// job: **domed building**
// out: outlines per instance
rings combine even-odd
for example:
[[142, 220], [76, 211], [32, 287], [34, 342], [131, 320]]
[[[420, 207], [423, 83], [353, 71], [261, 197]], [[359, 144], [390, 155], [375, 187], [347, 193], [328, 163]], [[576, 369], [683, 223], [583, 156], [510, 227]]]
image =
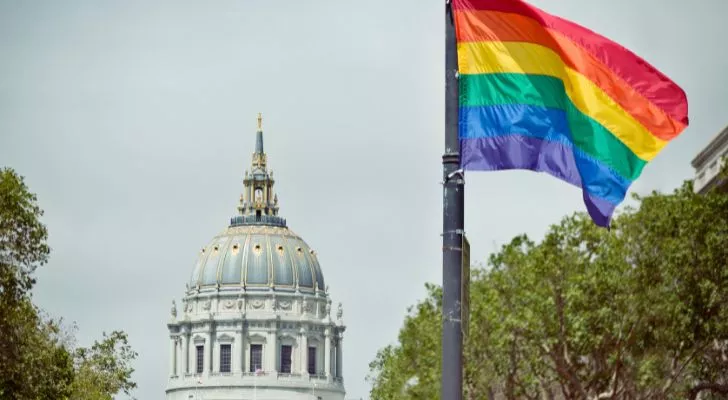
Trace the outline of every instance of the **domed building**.
[[200, 250], [178, 312], [174, 300], [169, 323], [169, 379], [166, 392], [167, 400], [230, 400], [234, 399], [285, 400], [305, 399], [344, 400], [342, 339], [345, 327], [342, 321], [342, 310], [340, 302], [334, 319], [331, 314], [331, 300], [316, 253], [306, 242], [287, 227], [286, 220], [279, 215], [278, 198], [274, 191], [273, 173], [267, 169], [267, 158], [264, 148], [260, 114], [250, 172], [246, 171], [237, 215], [231, 218], [229, 225]]

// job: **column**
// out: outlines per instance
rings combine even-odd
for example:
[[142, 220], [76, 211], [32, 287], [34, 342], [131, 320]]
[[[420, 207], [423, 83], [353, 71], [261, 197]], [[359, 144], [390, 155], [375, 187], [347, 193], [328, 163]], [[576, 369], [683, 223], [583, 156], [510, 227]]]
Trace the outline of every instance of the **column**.
[[202, 374], [209, 374], [211, 370], [210, 367], [211, 358], [211, 354], [209, 350], [211, 350], [211, 335], [208, 331], [205, 335], [205, 340], [203, 344], [203, 369]]
[[170, 346], [169, 363], [170, 377], [174, 377], [176, 374], [176, 344], [175, 337], [170, 337]]
[[214, 360], [213, 356], [215, 341], [213, 340], [214, 338], [214, 333], [211, 328], [211, 330], [208, 335], [208, 360], [206, 364], [207, 370], [208, 373], [214, 371], [213, 366]]
[[189, 373], [189, 350], [190, 334], [187, 332], [183, 334], [182, 341], [183, 339], [182, 358], [181, 356], [182, 363], [180, 367], [180, 376]]
[[267, 364], [266, 371], [272, 372], [277, 370], [277, 359], [276, 361], [277, 353], [277, 329], [274, 327], [272, 332], [269, 332], [269, 336], [267, 346], [267, 354], [266, 358], [267, 360]]
[[324, 346], [324, 368], [325, 368], [324, 372], [326, 377], [329, 378], [331, 374], [331, 345], [330, 330], [328, 327], [325, 331]]
[[300, 338], [299, 342], [301, 347], [301, 352], [299, 357], [301, 364], [300, 368], [300, 372], [304, 377], [308, 377], [308, 340], [307, 333], [304, 328], [301, 328], [300, 333]]
[[216, 340], [213, 346], [212, 347], [212, 356], [211, 371], [215, 373], [219, 373], [220, 371], [220, 347]]
[[336, 350], [336, 375], [339, 379], [343, 377], [343, 364], [342, 366], [343, 358], [342, 350], [343, 344], [343, 337], [340, 335], [338, 338]]
[[238, 374], [243, 372], [244, 366], [244, 360], [245, 348], [243, 334], [244, 325], [242, 323], [240, 327], [236, 333], [235, 342], [233, 348], [234, 371]]

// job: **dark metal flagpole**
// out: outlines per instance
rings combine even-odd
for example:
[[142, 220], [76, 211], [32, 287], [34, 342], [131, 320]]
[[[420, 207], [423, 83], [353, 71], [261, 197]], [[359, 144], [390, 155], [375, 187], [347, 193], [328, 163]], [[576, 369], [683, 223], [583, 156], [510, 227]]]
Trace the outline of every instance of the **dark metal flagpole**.
[[456, 38], [451, 4], [451, 0], [446, 0], [446, 27], [445, 31], [446, 45], [446, 61], [445, 65], [446, 79], [445, 124], [445, 152], [443, 156], [444, 183], [443, 188], [443, 272], [442, 357], [442, 377], [441, 400], [461, 400], [463, 391], [463, 336], [461, 320], [462, 278], [462, 255], [464, 220], [464, 187], [463, 174], [460, 168], [460, 147], [458, 133], [458, 90]]

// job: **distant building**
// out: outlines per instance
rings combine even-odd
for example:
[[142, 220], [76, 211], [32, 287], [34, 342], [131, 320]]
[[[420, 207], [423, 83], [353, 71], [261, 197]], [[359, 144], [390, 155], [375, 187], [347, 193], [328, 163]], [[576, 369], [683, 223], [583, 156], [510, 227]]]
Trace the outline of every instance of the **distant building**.
[[263, 147], [263, 136], [260, 117], [250, 172], [246, 171], [237, 215], [232, 217], [228, 226], [199, 251], [198, 259], [192, 271], [179, 311], [173, 301], [170, 319], [167, 324], [169, 332], [169, 379], [166, 391], [166, 400], [215, 400], [238, 399], [271, 400], [343, 400], [345, 395], [343, 379], [343, 325], [341, 304], [332, 312], [332, 302], [315, 252], [297, 235], [287, 227], [286, 220], [279, 216], [278, 198], [273, 189], [273, 172], [267, 169], [267, 157]]
[[720, 178], [719, 173], [722, 163], [722, 158], [728, 156], [728, 127], [726, 127], [694, 158], [691, 164], [695, 170], [694, 189], [697, 193], [705, 193], [712, 188], [717, 187], [728, 189], [728, 180]]

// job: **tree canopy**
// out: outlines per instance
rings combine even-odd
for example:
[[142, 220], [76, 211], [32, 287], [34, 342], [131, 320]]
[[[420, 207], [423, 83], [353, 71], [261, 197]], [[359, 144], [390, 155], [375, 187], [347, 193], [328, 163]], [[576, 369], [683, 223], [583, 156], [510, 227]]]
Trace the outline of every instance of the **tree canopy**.
[[[690, 181], [670, 194], [652, 193], [638, 199], [638, 207], [625, 209], [614, 221], [610, 231], [595, 226], [587, 216], [577, 213], [552, 226], [539, 242], [521, 234], [492, 255], [484, 268], [473, 268], [470, 289], [470, 334], [465, 344], [464, 385], [467, 399], [645, 399], [726, 398], [728, 389], [728, 196], [716, 192], [705, 195], [696, 195]], [[410, 309], [396, 343], [381, 350], [370, 365], [371, 399], [439, 399], [440, 367], [440, 287], [427, 284], [427, 297]]]
[[47, 317], [32, 301], [32, 289], [35, 283], [34, 271], [48, 261], [50, 249], [47, 243], [48, 231], [40, 220], [43, 212], [38, 205], [36, 195], [30, 192], [23, 179], [13, 169], [3, 168], [0, 172], [0, 399], [27, 400], [64, 399], [95, 400], [105, 400], [122, 391], [128, 394], [137, 385], [130, 379], [133, 372], [131, 365], [137, 354], [129, 347], [126, 334], [118, 330], [88, 348], [72, 347], [72, 333], [64, 330], [60, 321]]

